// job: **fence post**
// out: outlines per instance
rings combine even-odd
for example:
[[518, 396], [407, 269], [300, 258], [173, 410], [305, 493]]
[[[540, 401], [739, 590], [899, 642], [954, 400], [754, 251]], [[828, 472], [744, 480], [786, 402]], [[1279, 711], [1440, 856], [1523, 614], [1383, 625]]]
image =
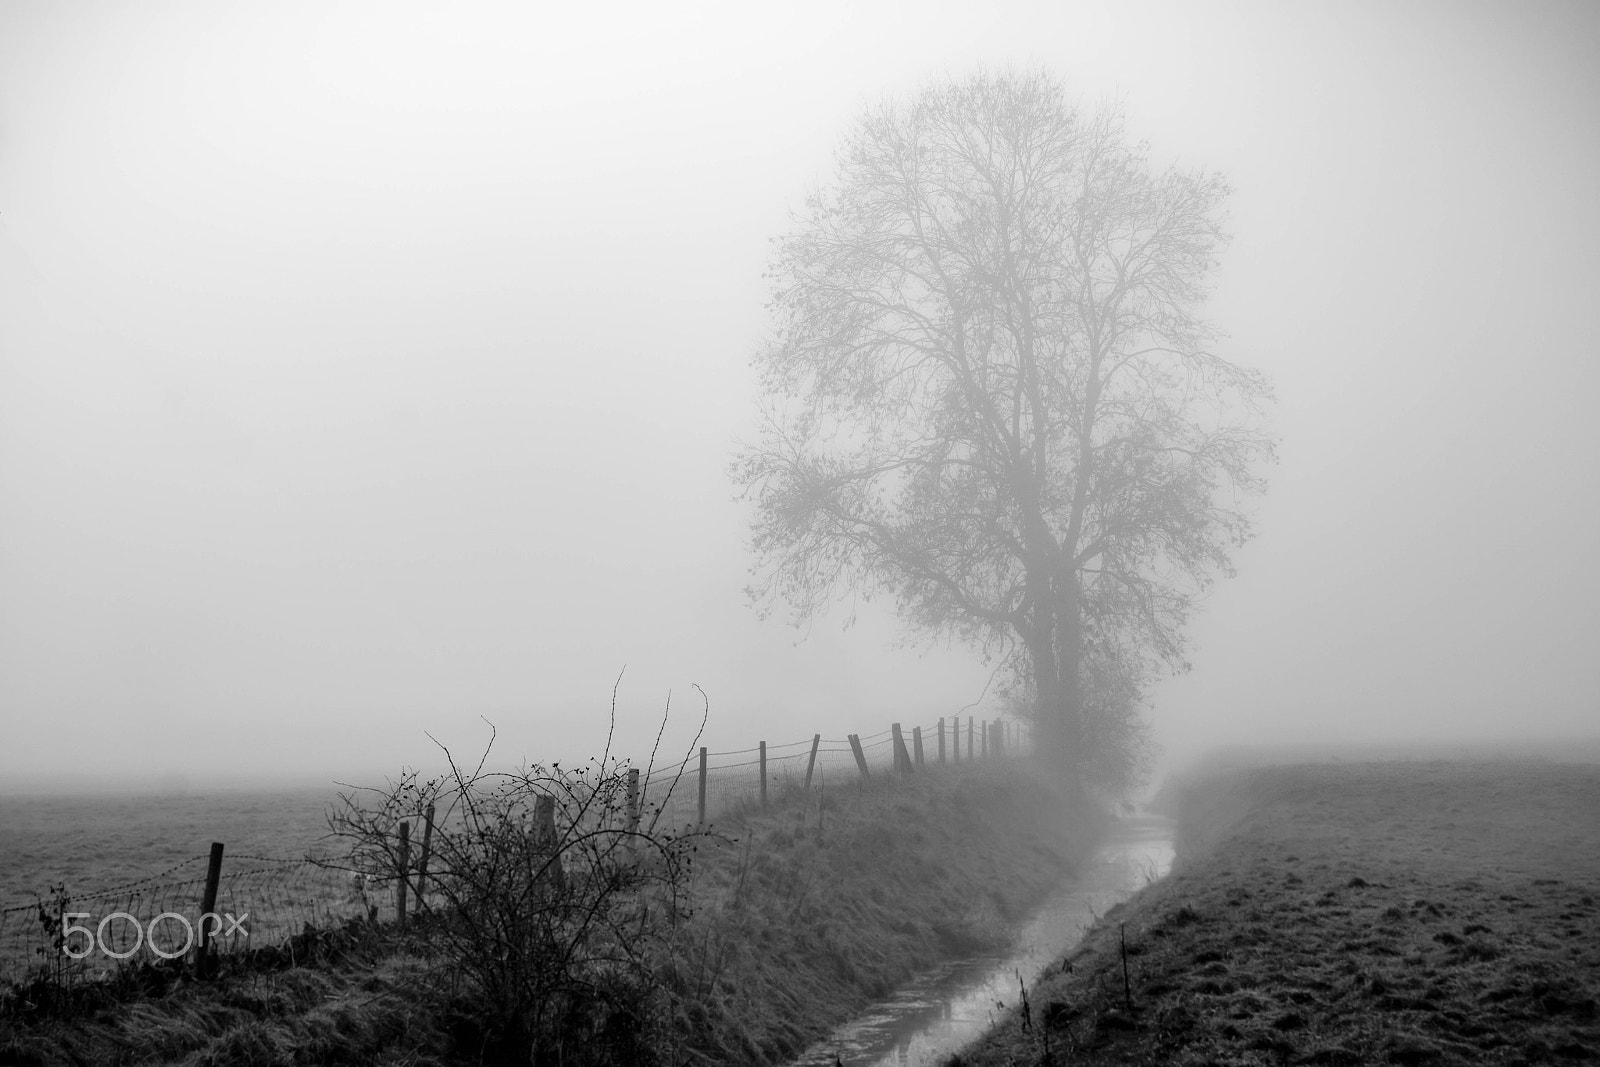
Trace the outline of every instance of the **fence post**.
[[209, 970], [209, 940], [207, 934], [207, 916], [212, 916], [212, 932], [221, 928], [220, 919], [215, 917], [215, 910], [220, 878], [220, 871], [224, 848], [223, 842], [212, 842], [201, 904], [201, 915], [197, 937], [196, 968], [197, 976], [205, 977]]
[[698, 821], [701, 826], [705, 825], [706, 817], [707, 756], [707, 747], [701, 746], [699, 750], [698, 814]]
[[986, 721], [985, 728], [981, 733], [981, 757], [986, 759], [990, 756], [989, 736], [991, 731], [992, 723]]
[[[818, 809], [817, 841], [819, 846], [824, 843], [824, 828], [826, 793], [825, 777], [819, 788]], [[804, 805], [801, 806], [803, 827]]]
[[891, 723], [891, 744], [893, 773], [907, 773], [907, 768], [905, 764], [909, 762], [905, 757], [900, 723]]
[[870, 776], [868, 767], [860, 741], [859, 735], [852, 733], [847, 736], [863, 782], [867, 781]]
[[763, 740], [759, 742], [760, 803], [762, 811], [766, 811], [768, 804], [767, 761], [767, 742]]
[[539, 797], [536, 804], [535, 817], [535, 830], [536, 840], [542, 848], [547, 848], [550, 853], [546, 868], [547, 875], [553, 882], [558, 893], [564, 893], [566, 888], [564, 872], [554, 820], [555, 800], [554, 796], [546, 794]]
[[627, 826], [629, 834], [633, 835], [637, 832], [640, 820], [639, 785], [640, 773], [638, 768], [630, 768], [628, 772], [627, 785]]
[[920, 726], [913, 727], [913, 748], [915, 764], [919, 769], [925, 766], [922, 738]]
[[436, 806], [430, 803], [426, 808], [424, 814], [424, 829], [419, 868], [414, 910], [419, 912], [423, 909], [431, 850], [431, 839]]
[[945, 721], [943, 716], [938, 721], [938, 760], [941, 764], [945, 762]]
[[805, 781], [805, 788], [808, 793], [810, 789], [812, 781], [814, 768], [820, 742], [820, 732], [814, 735], [810, 752]]
[[409, 822], [403, 819], [399, 824], [398, 868], [399, 878], [396, 891], [397, 923], [400, 928], [404, 929], [408, 900], [409, 850]]
[[975, 731], [974, 716], [969, 715], [967, 726], [967, 748], [969, 760], [975, 759], [977, 754], [974, 745], [974, 735]]

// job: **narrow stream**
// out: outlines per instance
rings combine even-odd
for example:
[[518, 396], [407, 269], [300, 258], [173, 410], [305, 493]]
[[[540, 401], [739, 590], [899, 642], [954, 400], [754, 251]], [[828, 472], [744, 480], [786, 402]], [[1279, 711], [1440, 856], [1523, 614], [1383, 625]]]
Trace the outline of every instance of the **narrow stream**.
[[793, 1062], [793, 1067], [833, 1067], [837, 1058], [848, 1067], [922, 1067], [935, 1064], [987, 1030], [1003, 1012], [997, 1002], [1010, 1006], [1018, 999], [1018, 971], [1031, 988], [1041, 973], [1072, 948], [1097, 917], [1168, 872], [1173, 857], [1172, 828], [1168, 819], [1140, 814], [1120, 820], [1075, 878], [1053, 893], [1019, 928], [1010, 951], [954, 959], [921, 976], [817, 1044]]

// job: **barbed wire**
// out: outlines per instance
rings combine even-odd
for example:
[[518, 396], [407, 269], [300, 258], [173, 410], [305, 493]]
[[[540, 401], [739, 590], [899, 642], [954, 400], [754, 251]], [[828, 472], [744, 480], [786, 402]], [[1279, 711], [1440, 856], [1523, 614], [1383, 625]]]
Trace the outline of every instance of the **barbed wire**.
[[[367, 917], [374, 905], [367, 888], [388, 885], [394, 879], [350, 879], [355, 867], [308, 853], [292, 856], [225, 852], [217, 889], [217, 911], [250, 918], [247, 941], [222, 946], [224, 951], [281, 943], [307, 926]], [[209, 860], [209, 853], [197, 853], [148, 876], [89, 891], [40, 894], [33, 901], [0, 908], [0, 980], [38, 963], [40, 950], [50, 951], [51, 922], [60, 922], [59, 912], [94, 904], [104, 921], [121, 913], [155, 938], [165, 916], [199, 919], [177, 909], [198, 907], [207, 881], [204, 876], [172, 877]], [[768, 787], [791, 789], [814, 774], [826, 783], [830, 772], [852, 774], [863, 765], [883, 773], [897, 763], [883, 751], [894, 743], [893, 727], [873, 733], [833, 739], [816, 736], [766, 746], [766, 758], [737, 759], [759, 753], [762, 746], [704, 753], [707, 796], [721, 810], [736, 810], [760, 794], [763, 780], [755, 770], [765, 761]], [[696, 752], [681, 761], [639, 770], [641, 812], [654, 800], [654, 810], [679, 818], [698, 808], [701, 753]], [[963, 727], [958, 716], [928, 724], [901, 725], [901, 739], [911, 758], [920, 731], [921, 750], [944, 738], [943, 722], [964, 760], [976, 758], [979, 721], [969, 716], [967, 745], [958, 740]], [[420, 810], [396, 817], [421, 820], [426, 815]], [[437, 829], [449, 824], [441, 813], [433, 824]], [[622, 818], [625, 813], [608, 809], [605, 818]], [[1027, 741], [1017, 737], [1017, 750], [1024, 750]], [[123, 947], [132, 930], [122, 930]]]

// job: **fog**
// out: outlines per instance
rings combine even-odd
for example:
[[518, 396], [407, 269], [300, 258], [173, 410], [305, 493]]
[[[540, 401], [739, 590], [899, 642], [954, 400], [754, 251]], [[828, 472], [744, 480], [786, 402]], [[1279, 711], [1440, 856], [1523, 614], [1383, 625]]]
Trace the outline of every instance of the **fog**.
[[1168, 764], [1214, 744], [1593, 737], [1600, 722], [1600, 419], [1600, 205], [1600, 78], [1592, 61], [1600, 14], [1592, 4], [1126, 4], [644, 5], [551, 15], [524, 5], [11, 4], [0, 15], [0, 782], [64, 786], [372, 776], [433, 758], [427, 731], [455, 749], [477, 751], [493, 721], [506, 759], [583, 759], [603, 743], [615, 680], [620, 748], [643, 755], [670, 692], [669, 749], [683, 751], [709, 698], [708, 743], [720, 750], [983, 712], [988, 670], [964, 647], [907, 645], [888, 606], [850, 602], [801, 632], [748, 606], [748, 505], [737, 500], [726, 464], [756, 425], [757, 384], [747, 362], [767, 330], [765, 257], [808, 189], [829, 178], [834, 143], [864, 107], [980, 64], [1047, 67], [1085, 103], [1118, 98], [1156, 160], [1204, 164], [1230, 176], [1232, 234], [1209, 308], [1232, 358], [1273, 376], [1281, 454], [1234, 579], [1218, 583], [1193, 629], [1192, 671], [1157, 687], [1149, 715]]

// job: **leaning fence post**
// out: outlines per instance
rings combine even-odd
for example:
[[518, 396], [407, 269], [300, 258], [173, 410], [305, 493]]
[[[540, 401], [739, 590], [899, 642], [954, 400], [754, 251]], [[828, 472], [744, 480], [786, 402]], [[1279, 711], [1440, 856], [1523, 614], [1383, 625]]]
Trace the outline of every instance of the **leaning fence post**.
[[640, 821], [639, 790], [640, 773], [638, 768], [629, 768], [627, 782], [627, 809], [628, 831], [631, 836], [637, 832]]
[[805, 789], [809, 792], [811, 786], [816, 759], [817, 754], [820, 742], [820, 732], [814, 735], [810, 752], [805, 781]]
[[698, 812], [698, 823], [703, 826], [706, 820], [707, 755], [707, 747], [701, 746], [699, 750]]
[[766, 811], [768, 804], [767, 763], [767, 742], [763, 740], [759, 742], [760, 803], [762, 811]]
[[913, 727], [913, 749], [916, 767], [921, 768], [925, 766], [922, 738], [920, 726]]
[[208, 965], [209, 941], [207, 933], [208, 916], [213, 932], [221, 928], [220, 919], [215, 916], [215, 911], [220, 879], [220, 871], [224, 848], [223, 842], [212, 842], [201, 904], [201, 915], [197, 937], [196, 968], [197, 975], [204, 977], [209, 969]]
[[[825, 777], [819, 787], [817, 839], [819, 845], [824, 844], [824, 826], [826, 794]], [[804, 813], [804, 808], [802, 804], [802, 820]]]
[[554, 817], [555, 809], [555, 797], [546, 793], [538, 798], [535, 811], [535, 834], [538, 845], [550, 853], [546, 862], [545, 871], [559, 893], [564, 893], [566, 888], [564, 872]]
[[423, 909], [431, 850], [431, 841], [436, 806], [430, 803], [426, 808], [424, 814], [424, 829], [419, 866], [414, 910], [419, 912]]
[[637, 841], [637, 834], [640, 822], [639, 769], [635, 767], [628, 770], [627, 784], [626, 835], [624, 849], [628, 861], [634, 865], [638, 864], [640, 852]]
[[892, 764], [893, 773], [907, 773], [908, 769], [906, 765], [909, 761], [905, 754], [900, 723], [891, 723], [891, 738]]
[[399, 825], [398, 870], [399, 876], [396, 893], [397, 917], [398, 926], [403, 929], [406, 917], [409, 864], [409, 821], [402, 820]]
[[867, 781], [870, 777], [868, 767], [860, 741], [859, 735], [852, 733], [847, 736], [863, 782]]
[[941, 764], [945, 762], [946, 755], [945, 750], [945, 722], [944, 717], [939, 717], [937, 728], [938, 734], [938, 760]]

